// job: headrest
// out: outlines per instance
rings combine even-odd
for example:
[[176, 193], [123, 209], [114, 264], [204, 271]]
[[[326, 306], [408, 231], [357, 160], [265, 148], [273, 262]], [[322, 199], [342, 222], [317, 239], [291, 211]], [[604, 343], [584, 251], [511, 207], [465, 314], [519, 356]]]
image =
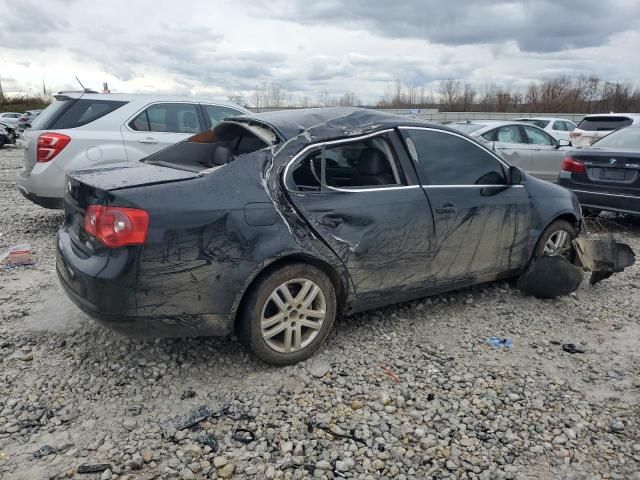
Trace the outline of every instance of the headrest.
[[223, 145], [218, 144], [215, 149], [212, 156], [212, 163], [218, 165], [224, 165], [230, 162], [232, 158], [232, 154], [231, 150], [227, 147]]
[[380, 175], [386, 173], [388, 169], [388, 161], [386, 155], [380, 150], [373, 148], [367, 148], [361, 152], [355, 165], [356, 168], [361, 175]]

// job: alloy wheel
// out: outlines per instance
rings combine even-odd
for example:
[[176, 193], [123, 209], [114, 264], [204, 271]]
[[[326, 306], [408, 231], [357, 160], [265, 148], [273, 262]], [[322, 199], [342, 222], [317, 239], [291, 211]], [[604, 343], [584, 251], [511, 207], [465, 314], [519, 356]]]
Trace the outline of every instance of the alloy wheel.
[[325, 296], [321, 288], [314, 282], [308, 279], [296, 278], [283, 283], [273, 290], [263, 308], [261, 316], [261, 331], [264, 340], [269, 347], [278, 352], [285, 353], [291, 353], [301, 350], [311, 344], [320, 331], [325, 320], [327, 308]]
[[555, 256], [557, 255], [567, 257], [571, 256], [572, 246], [571, 237], [568, 231], [562, 230], [558, 230], [550, 235], [544, 247], [543, 254], [547, 256]]

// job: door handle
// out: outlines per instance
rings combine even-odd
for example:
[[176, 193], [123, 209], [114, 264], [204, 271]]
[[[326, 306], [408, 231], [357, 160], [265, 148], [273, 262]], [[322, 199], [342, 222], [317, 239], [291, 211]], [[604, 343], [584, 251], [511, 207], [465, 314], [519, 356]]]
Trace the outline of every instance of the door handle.
[[342, 222], [342, 219], [339, 217], [329, 215], [325, 215], [327, 216], [322, 217], [320, 221], [321, 224], [329, 228], [335, 228], [339, 226]]
[[155, 138], [151, 137], [145, 137], [143, 138], [137, 139], [138, 143], [147, 144], [157, 144], [158, 142]]
[[437, 208], [436, 209], [436, 213], [453, 213], [457, 212], [457, 208], [452, 204], [451, 203], [447, 203], [442, 206]]

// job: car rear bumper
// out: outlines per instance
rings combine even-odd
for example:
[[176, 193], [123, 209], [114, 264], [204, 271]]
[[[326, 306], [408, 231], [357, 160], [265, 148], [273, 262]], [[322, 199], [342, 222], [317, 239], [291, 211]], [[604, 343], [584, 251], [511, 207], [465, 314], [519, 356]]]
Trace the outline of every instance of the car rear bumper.
[[582, 207], [610, 211], [633, 214], [640, 214], [640, 194], [636, 196], [601, 192], [597, 192], [580, 189], [569, 185], [563, 185], [576, 193]]
[[[132, 284], [132, 275], [125, 272], [121, 276], [115, 275], [112, 268], [108, 265], [94, 273], [86, 272], [92, 269], [91, 258], [82, 258], [74, 252], [70, 235], [62, 228], [58, 233], [56, 242], [57, 248], [56, 271], [60, 282], [68, 297], [83, 311], [103, 325], [119, 333], [129, 336], [163, 337], [223, 336], [233, 332], [233, 317], [227, 314], [193, 314], [188, 312], [188, 305], [182, 314], [163, 314], [162, 306], [158, 306], [156, 315], [140, 315], [137, 306], [137, 290]], [[128, 259], [122, 263], [129, 268], [131, 261]]]
[[62, 209], [64, 200], [64, 180], [65, 176], [63, 171], [53, 164], [36, 164], [29, 173], [23, 168], [18, 177], [17, 182], [18, 187], [22, 194], [28, 199], [46, 208]]

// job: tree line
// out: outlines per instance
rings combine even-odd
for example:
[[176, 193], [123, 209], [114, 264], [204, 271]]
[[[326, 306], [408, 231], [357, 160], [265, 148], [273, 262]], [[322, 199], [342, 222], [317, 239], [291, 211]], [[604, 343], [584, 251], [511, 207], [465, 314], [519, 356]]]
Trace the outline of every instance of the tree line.
[[[628, 82], [614, 82], [602, 80], [596, 76], [582, 76], [576, 77], [561, 76], [531, 83], [524, 88], [510, 87], [493, 83], [479, 86], [456, 79], [446, 79], [439, 82], [435, 90], [422, 86], [406, 85], [399, 80], [387, 86], [374, 105], [379, 108], [410, 109], [437, 109], [444, 111], [567, 113], [592, 113], [640, 111], [640, 88]], [[331, 95], [325, 91], [315, 98], [305, 93], [295, 93], [276, 83], [263, 83], [253, 90], [250, 101], [241, 96], [230, 96], [229, 100], [257, 109], [303, 108], [317, 106], [364, 106], [356, 92], [348, 91], [341, 95]]]

